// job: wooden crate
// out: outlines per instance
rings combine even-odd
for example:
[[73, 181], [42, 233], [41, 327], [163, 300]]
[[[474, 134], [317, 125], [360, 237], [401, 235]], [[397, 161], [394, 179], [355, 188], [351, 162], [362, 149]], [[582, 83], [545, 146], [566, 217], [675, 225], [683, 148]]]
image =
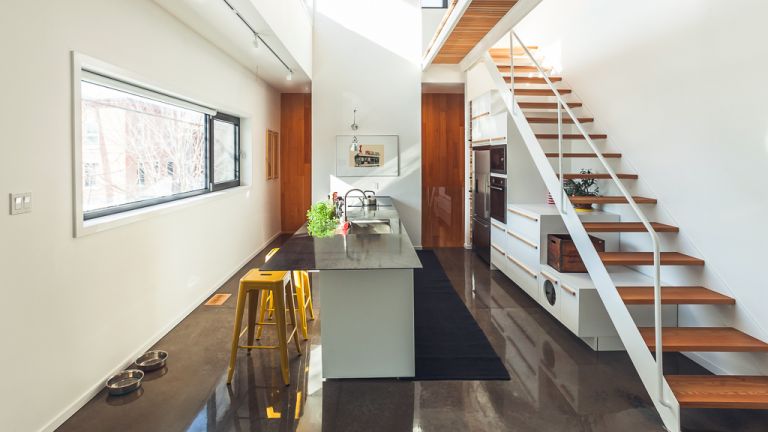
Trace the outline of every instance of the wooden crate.
[[[549, 234], [547, 244], [547, 264], [559, 272], [564, 273], [583, 273], [587, 271], [574, 243], [569, 234]], [[605, 252], [605, 241], [599, 238], [589, 235], [591, 240], [598, 252]]]

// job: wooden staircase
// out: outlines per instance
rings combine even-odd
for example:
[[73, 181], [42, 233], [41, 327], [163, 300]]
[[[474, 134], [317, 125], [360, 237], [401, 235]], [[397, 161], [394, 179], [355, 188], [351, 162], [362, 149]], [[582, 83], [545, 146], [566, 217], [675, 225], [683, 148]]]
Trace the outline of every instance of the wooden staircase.
[[[665, 375], [666, 380], [682, 408], [761, 409], [768, 409], [768, 376]], [[540, 127], [557, 126], [557, 119], [553, 114], [558, 108], [553, 92], [528, 59], [521, 49], [515, 49], [514, 80], [511, 76], [509, 49], [493, 48], [490, 53], [507, 84], [513, 82], [516, 101], [530, 123]], [[768, 352], [768, 344], [733, 328], [727, 327], [669, 327], [662, 330], [663, 352]], [[710, 305], [729, 307], [736, 304], [735, 299], [701, 286], [662, 286], [660, 303], [670, 305]], [[632, 266], [653, 265], [653, 252], [603, 252], [598, 254], [606, 266]], [[654, 288], [650, 286], [617, 286], [618, 293], [625, 304], [653, 306], [654, 302]], [[582, 223], [588, 233], [643, 233], [648, 231], [640, 222]], [[704, 266], [704, 260], [676, 252], [661, 252], [661, 265]], [[570, 197], [571, 204], [628, 204], [624, 196], [599, 196], [595, 197]], [[571, 88], [559, 88], [564, 83], [561, 76], [550, 78], [571, 109], [582, 108], [582, 102], [574, 101]], [[609, 174], [599, 173], [587, 174], [563, 173], [565, 179], [610, 179]], [[653, 221], [652, 226], [656, 232], [665, 235], [674, 235], [680, 231], [678, 227]], [[638, 328], [650, 350], [655, 350], [655, 328]], [[595, 153], [570, 151], [563, 154], [564, 158], [596, 158]], [[538, 140], [557, 140], [559, 134], [540, 130], [534, 133]], [[658, 200], [648, 197], [632, 197], [637, 204], [654, 205]], [[565, 133], [563, 140], [585, 140], [582, 134]], [[604, 140], [608, 135], [589, 132], [591, 140]], [[639, 178], [634, 174], [617, 174], [621, 179], [632, 180]], [[604, 153], [603, 158], [620, 159], [621, 153]], [[591, 123], [595, 120], [588, 115], [579, 118], [579, 123]], [[564, 112], [564, 124], [574, 124], [573, 120]], [[546, 153], [547, 158], [559, 158], [558, 153]], [[528, 47], [538, 59], [536, 47]]]

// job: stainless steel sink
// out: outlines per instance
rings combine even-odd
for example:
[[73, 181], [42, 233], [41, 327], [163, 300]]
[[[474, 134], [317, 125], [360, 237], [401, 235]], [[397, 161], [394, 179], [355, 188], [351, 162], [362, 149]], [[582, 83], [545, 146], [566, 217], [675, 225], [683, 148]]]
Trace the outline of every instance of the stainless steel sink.
[[350, 221], [350, 232], [353, 234], [389, 234], [393, 232], [389, 219], [359, 219]]

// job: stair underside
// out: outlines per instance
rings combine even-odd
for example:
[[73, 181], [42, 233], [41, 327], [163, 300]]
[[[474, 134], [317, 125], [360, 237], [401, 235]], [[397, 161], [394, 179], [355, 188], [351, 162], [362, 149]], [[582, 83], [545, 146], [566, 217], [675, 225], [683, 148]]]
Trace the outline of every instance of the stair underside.
[[[612, 178], [609, 174], [605, 173], [591, 173], [587, 174], [577, 173], [566, 173], [562, 176], [566, 179], [610, 179]], [[617, 173], [616, 176], [621, 179], [637, 179], [639, 175], [633, 174], [623, 174]]]
[[736, 409], [768, 409], [768, 376], [727, 376], [705, 375], [671, 375], [665, 377], [681, 407], [686, 408], [713, 408]]
[[[572, 196], [568, 198], [574, 204], [625, 204], [629, 201], [623, 196]], [[654, 204], [658, 201], [656, 199], [636, 196], [633, 196], [634, 201], [639, 204]]]
[[[534, 124], [557, 124], [559, 120], [555, 117], [527, 117], [528, 122]], [[580, 123], [590, 123], [594, 121], [594, 118], [588, 117], [580, 117], [578, 119]], [[561, 121], [565, 124], [573, 124], [574, 120], [566, 115], [564, 115]]]
[[[668, 352], [768, 352], [768, 344], [761, 341], [733, 328], [725, 327], [664, 327], [662, 334], [663, 351]], [[651, 350], [655, 350], [655, 331], [653, 327], [640, 327], [640, 332], [645, 342]]]
[[[563, 157], [568, 158], [597, 158], [596, 154], [592, 153], [563, 153]], [[603, 157], [608, 158], [621, 158], [621, 153], [602, 153]], [[556, 153], [546, 153], [547, 158], [558, 158], [560, 154]]]
[[[584, 136], [581, 134], [563, 134], [563, 139], [568, 140], [585, 140]], [[535, 134], [536, 138], [541, 139], [558, 139], [558, 134]], [[606, 139], [608, 135], [604, 134], [589, 134], [590, 139]]]
[[[543, 96], [554, 97], [554, 92], [549, 88], [542, 89], [520, 88], [515, 88], [514, 91], [515, 94], [521, 96]], [[570, 94], [573, 91], [569, 89], [558, 89], [557, 90], [560, 95]]]
[[[634, 265], [653, 265], [653, 252], [599, 252], [598, 254], [605, 265], [623, 265], [627, 266]], [[704, 261], [698, 258], [693, 257], [677, 252], [661, 252], [661, 264], [666, 266], [673, 265], [700, 266], [704, 265]]]
[[[588, 232], [647, 232], [645, 226], [640, 222], [594, 222], [592, 223], [583, 223], [583, 225]], [[651, 222], [651, 225], [654, 230], [658, 232], [679, 232], [679, 228], [675, 226], [655, 222]]]
[[[661, 304], [722, 304], [731, 305], [735, 304], [735, 299], [700, 286], [666, 286], [661, 288]], [[654, 303], [654, 288], [651, 286], [620, 286], [617, 290], [624, 303], [630, 305], [648, 305]]]
[[[557, 109], [558, 105], [557, 102], [538, 102], [518, 101], [518, 104], [521, 109]], [[568, 102], [568, 106], [571, 108], [577, 108], [582, 106], [582, 103], [578, 102]]]

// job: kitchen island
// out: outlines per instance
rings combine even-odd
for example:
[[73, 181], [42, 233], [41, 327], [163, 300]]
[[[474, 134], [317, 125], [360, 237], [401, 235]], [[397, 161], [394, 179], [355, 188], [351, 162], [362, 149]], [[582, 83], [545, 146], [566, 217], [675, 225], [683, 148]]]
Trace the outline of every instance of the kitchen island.
[[324, 238], [316, 238], [309, 235], [304, 224], [261, 269], [266, 270], [302, 270], [319, 271], [323, 378], [356, 378], [411, 377], [415, 375], [413, 284], [413, 270], [422, 266], [392, 199], [379, 196], [376, 207], [361, 207], [351, 195], [348, 216], [351, 226], [347, 234], [339, 232]]

